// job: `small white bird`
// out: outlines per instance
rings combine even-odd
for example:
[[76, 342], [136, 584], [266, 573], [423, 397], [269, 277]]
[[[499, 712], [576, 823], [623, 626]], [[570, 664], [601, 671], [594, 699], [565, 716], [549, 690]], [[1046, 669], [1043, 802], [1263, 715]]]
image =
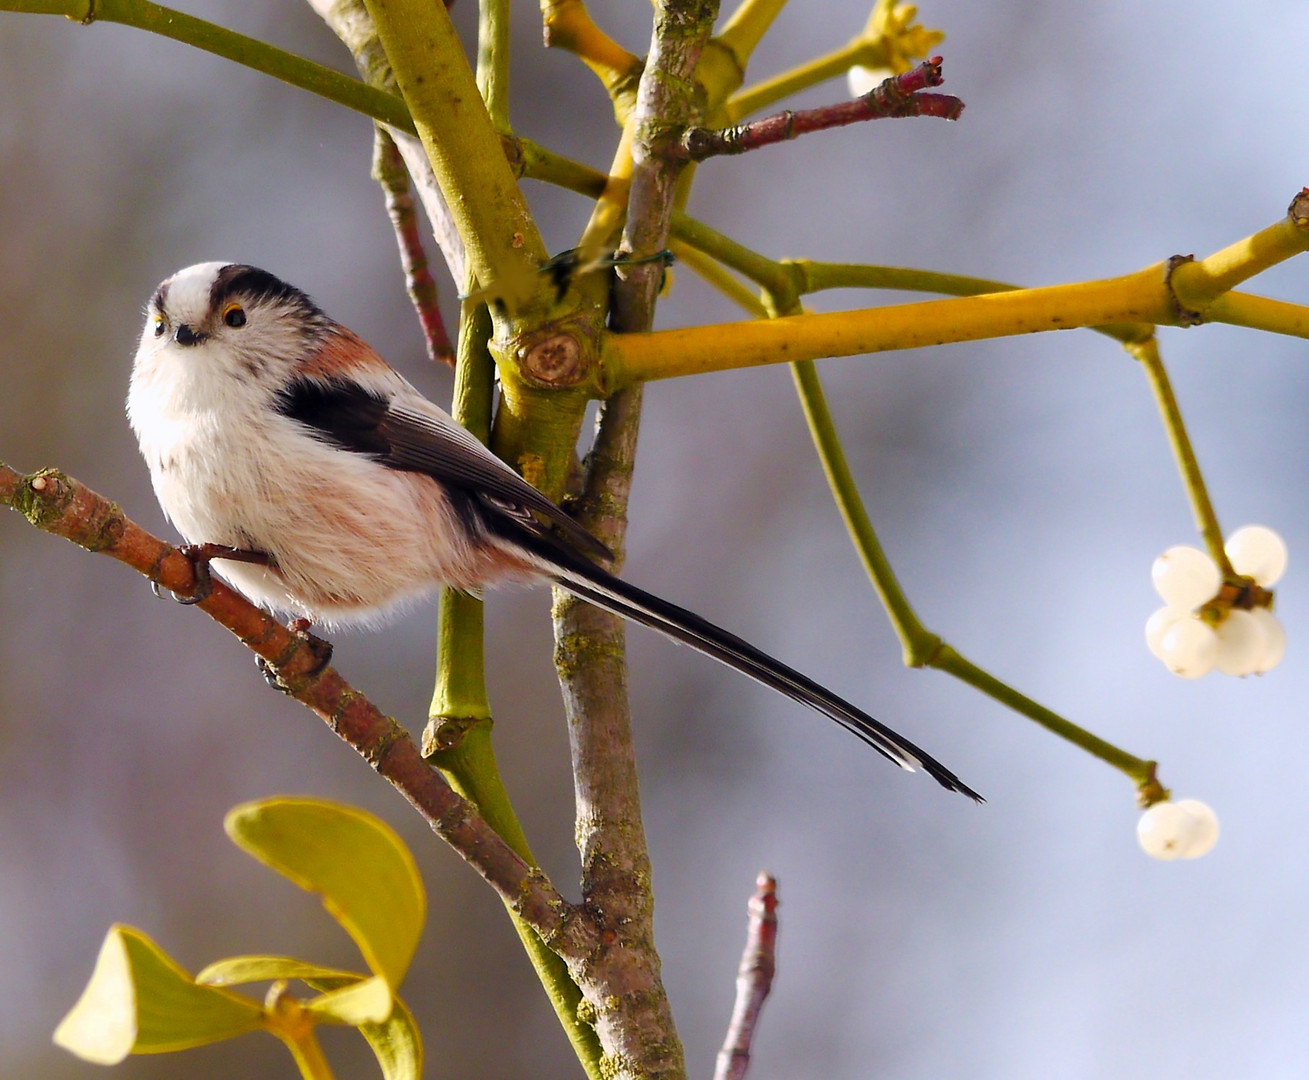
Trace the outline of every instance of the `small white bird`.
[[597, 540], [401, 377], [356, 335], [324, 314], [305, 294], [267, 272], [246, 265], [212, 262], [186, 268], [160, 284], [148, 305], [146, 323], [132, 372], [127, 411], [164, 512], [190, 543], [233, 549], [219, 559], [223, 576], [256, 603], [329, 625], [371, 619], [442, 584], [469, 591], [494, 583], [545, 579], [602, 608], [664, 633], [833, 718], [904, 769], [922, 768], [948, 789], [981, 799], [949, 770], [909, 742], [809, 678], [698, 616], [622, 581], [596, 563], [610, 554]]

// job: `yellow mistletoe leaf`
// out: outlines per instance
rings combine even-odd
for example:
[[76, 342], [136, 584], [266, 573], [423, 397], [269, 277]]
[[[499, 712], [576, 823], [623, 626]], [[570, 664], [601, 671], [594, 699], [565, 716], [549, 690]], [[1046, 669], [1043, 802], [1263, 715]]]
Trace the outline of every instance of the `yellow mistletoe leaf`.
[[381, 1024], [390, 1017], [395, 999], [387, 982], [381, 975], [367, 979], [354, 981], [338, 989], [331, 990], [304, 1003], [305, 1011], [319, 1022], [358, 1027], [365, 1024]]
[[280, 797], [246, 803], [231, 810], [224, 822], [229, 835], [238, 846], [308, 891], [319, 893], [326, 908], [357, 943], [371, 971], [383, 976], [393, 990], [400, 983], [414, 954], [425, 917], [426, 897], [413, 857], [398, 835], [380, 819], [361, 810], [326, 801], [306, 798]]
[[162, 1053], [220, 1041], [262, 1027], [263, 1010], [257, 1002], [225, 990], [199, 985], [149, 938], [134, 928], [116, 924], [106, 936], [89, 982], [81, 997], [55, 1030], [54, 1042], [77, 1056], [97, 1064], [116, 1064], [132, 1053]]
[[367, 975], [335, 968], [330, 968], [289, 957], [266, 955], [253, 955], [227, 958], [211, 963], [194, 976], [197, 983], [209, 986], [230, 986], [256, 982], [298, 979], [307, 982], [318, 980], [339, 980], [341, 984], [368, 979]]
[[369, 1043], [379, 1063], [385, 1080], [422, 1080], [423, 1047], [415, 1020], [403, 1002], [396, 998], [391, 1016], [385, 1023], [364, 1025], [358, 1029]]

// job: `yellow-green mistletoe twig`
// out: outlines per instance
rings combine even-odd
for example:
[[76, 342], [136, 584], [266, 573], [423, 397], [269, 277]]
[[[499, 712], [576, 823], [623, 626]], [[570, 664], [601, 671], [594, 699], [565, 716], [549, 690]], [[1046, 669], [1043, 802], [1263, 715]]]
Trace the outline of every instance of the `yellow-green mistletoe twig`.
[[398, 98], [326, 67], [218, 25], [147, 0], [0, 0], [0, 10], [40, 14], [60, 15], [86, 26], [98, 21], [121, 24], [167, 37], [261, 72], [410, 133], [415, 130], [404, 103]]
[[[1169, 260], [1117, 278], [832, 313], [808, 314], [639, 334], [609, 335], [604, 340], [605, 381], [611, 389], [634, 382], [789, 361], [862, 354], [1081, 327], [1101, 328], [1117, 324], [1191, 325], [1208, 320], [1223, 321], [1229, 309], [1218, 302], [1239, 283], [1273, 265], [1309, 248], [1309, 189], [1297, 195], [1286, 218], [1202, 260]], [[1284, 332], [1307, 325], [1282, 318], [1275, 328]]]

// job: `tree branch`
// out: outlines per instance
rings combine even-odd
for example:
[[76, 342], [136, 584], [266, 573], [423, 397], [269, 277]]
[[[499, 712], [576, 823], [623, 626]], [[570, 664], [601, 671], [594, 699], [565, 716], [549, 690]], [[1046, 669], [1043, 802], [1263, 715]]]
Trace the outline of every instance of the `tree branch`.
[[[562, 897], [539, 869], [530, 866], [503, 841], [470, 803], [451, 790], [424, 760], [410, 734], [348, 684], [332, 666], [325, 666], [308, 636], [293, 633], [233, 590], [215, 580], [211, 594], [196, 605], [269, 664], [291, 696], [312, 710], [415, 807], [432, 828], [495, 889], [507, 905], [569, 962], [585, 962], [596, 945], [595, 929], [588, 918]], [[190, 559], [128, 519], [118, 506], [65, 474], [48, 468], [26, 477], [0, 462], [0, 503], [14, 507], [38, 528], [124, 563], [170, 591], [189, 596], [198, 584]]]

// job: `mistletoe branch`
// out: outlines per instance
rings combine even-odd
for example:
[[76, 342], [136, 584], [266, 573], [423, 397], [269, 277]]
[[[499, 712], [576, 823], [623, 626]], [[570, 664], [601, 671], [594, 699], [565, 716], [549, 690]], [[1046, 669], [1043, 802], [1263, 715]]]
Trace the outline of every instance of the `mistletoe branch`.
[[144, 0], [0, 0], [0, 10], [40, 14], [62, 15], [85, 26], [97, 21], [121, 24], [167, 37], [261, 72], [412, 134], [413, 122], [401, 99], [326, 67], [205, 20]]
[[1209, 320], [1224, 321], [1234, 309], [1247, 318], [1267, 312], [1268, 329], [1309, 337], [1306, 310], [1227, 291], [1256, 274], [1309, 248], [1309, 189], [1297, 194], [1285, 218], [1203, 259], [1174, 258], [1116, 278], [831, 313], [788, 315], [780, 318], [606, 337], [603, 360], [609, 385], [787, 361], [853, 355], [1079, 327], [1105, 328], [1128, 344], [1143, 338], [1121, 324], [1190, 325]]
[[[1168, 796], [1156, 777], [1156, 763], [1135, 757], [1046, 708], [962, 657], [956, 650], [922, 624], [904, 592], [882, 548], [850, 470], [813, 360], [794, 361], [792, 371], [808, 426], [834, 498], [852, 540], [904, 650], [906, 666], [930, 667], [947, 672], [1125, 773], [1136, 785], [1142, 806]], [[845, 286], [894, 287], [972, 294], [1014, 289], [1002, 283], [894, 268], [797, 262], [774, 262], [699, 224], [683, 221], [683, 233], [699, 246], [685, 252], [689, 265], [759, 319], [803, 313], [799, 296], [820, 288]], [[1142, 341], [1153, 342], [1152, 326], [1125, 324], [1097, 329], [1122, 341], [1134, 356]], [[749, 293], [723, 266], [728, 264], [762, 286], [766, 303]], [[1204, 487], [1197, 473], [1193, 480]]]

